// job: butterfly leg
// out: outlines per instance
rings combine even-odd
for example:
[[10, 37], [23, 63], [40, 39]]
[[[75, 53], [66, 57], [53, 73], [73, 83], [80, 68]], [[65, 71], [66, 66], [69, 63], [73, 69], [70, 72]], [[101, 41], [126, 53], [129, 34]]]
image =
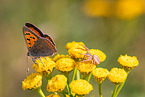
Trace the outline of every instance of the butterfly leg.
[[35, 57], [34, 59], [33, 57], [32, 60], [35, 64], [37, 64], [36, 61]]
[[47, 61], [48, 61], [46, 57], [44, 57]]
[[45, 65], [41, 59], [42, 58], [39, 59], [43, 65], [44, 67]]

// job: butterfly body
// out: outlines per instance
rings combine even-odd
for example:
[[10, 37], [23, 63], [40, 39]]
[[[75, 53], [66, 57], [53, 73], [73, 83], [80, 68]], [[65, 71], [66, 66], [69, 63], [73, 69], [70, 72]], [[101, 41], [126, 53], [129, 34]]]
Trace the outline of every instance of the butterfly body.
[[55, 46], [55, 44], [51, 37], [49, 35], [45, 34], [38, 29], [35, 25], [28, 23], [26, 23], [23, 28], [23, 32], [25, 40], [27, 45], [28, 51], [28, 55], [34, 57], [32, 58], [37, 58], [47, 56], [52, 56], [55, 52], [56, 54], [57, 50]]

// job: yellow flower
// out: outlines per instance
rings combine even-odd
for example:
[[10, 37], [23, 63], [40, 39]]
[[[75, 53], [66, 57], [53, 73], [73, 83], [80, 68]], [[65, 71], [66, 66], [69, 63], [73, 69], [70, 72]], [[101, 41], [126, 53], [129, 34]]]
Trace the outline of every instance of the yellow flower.
[[118, 59], [118, 61], [123, 68], [127, 71], [129, 71], [133, 69], [137, 66], [139, 65], [139, 60], [138, 62], [137, 57], [133, 56], [134, 57], [128, 56], [127, 55], [127, 54], [124, 56], [121, 55]]
[[81, 44], [82, 45], [86, 45], [82, 42], [77, 42], [73, 41], [66, 44], [66, 49], [69, 49], [75, 45]]
[[91, 63], [92, 62], [86, 61], [88, 62], [78, 62], [76, 65], [77, 69], [82, 73], [80, 74], [87, 75], [91, 73], [89, 72], [92, 72], [96, 67], [96, 65]]
[[145, 1], [143, 0], [118, 0], [116, 4], [116, 9], [115, 7], [116, 11], [116, 16], [119, 18], [124, 19], [128, 19], [126, 20], [132, 19], [144, 13], [145, 5]]
[[88, 16], [90, 17], [94, 17], [101, 16], [106, 17], [110, 16], [111, 12], [110, 13], [110, 8], [111, 6], [109, 1], [105, 0], [87, 0], [84, 4], [83, 9], [84, 13]]
[[106, 69], [102, 68], [95, 68], [97, 69], [93, 70], [93, 72], [92, 72], [94, 77], [96, 81], [96, 82], [101, 83], [105, 80], [109, 73], [110, 72]]
[[75, 93], [79, 95], [84, 95], [88, 94], [92, 89], [93, 91], [93, 86], [85, 80], [81, 79], [76, 79], [78, 80], [75, 80], [70, 83], [70, 87], [73, 93]]
[[87, 53], [87, 52], [84, 46], [79, 44], [74, 44], [76, 45], [71, 45], [73, 46], [69, 49], [68, 50], [69, 55], [73, 58], [84, 58], [84, 55], [82, 55]]
[[33, 68], [35, 68], [35, 71], [39, 72], [45, 76], [47, 76], [51, 73], [53, 69], [56, 65], [55, 63], [51, 58], [47, 57], [46, 58], [42, 57], [41, 59], [36, 60], [36, 63], [38, 64], [33, 64]]
[[64, 90], [65, 86], [66, 86], [67, 78], [63, 75], [58, 75], [54, 76], [50, 81], [49, 79], [47, 86], [47, 90], [50, 92], [62, 92], [60, 91]]
[[96, 55], [100, 58], [100, 62], [101, 62], [105, 61], [106, 57], [105, 53], [100, 50], [96, 49], [90, 49], [89, 52], [93, 57], [94, 53]]
[[127, 74], [125, 70], [124, 69], [116, 68], [112, 68], [108, 76], [109, 80], [112, 82], [116, 84], [120, 84], [120, 83], [125, 81], [127, 77]]
[[48, 97], [61, 97], [57, 94], [50, 94], [49, 96], [45, 96]]
[[68, 55], [62, 55], [58, 54], [53, 58], [53, 62], [54, 60], [55, 62], [61, 58], [72, 58]]
[[62, 72], [69, 72], [73, 70], [75, 66], [75, 61], [73, 59], [69, 58], [62, 58], [60, 59], [56, 62], [57, 66], [56, 64], [56, 69]]
[[42, 75], [38, 73], [33, 73], [30, 75], [26, 77], [28, 78], [23, 81], [22, 82], [22, 86], [23, 90], [29, 89], [30, 90], [34, 90], [39, 88], [40, 86], [41, 88], [42, 82]]

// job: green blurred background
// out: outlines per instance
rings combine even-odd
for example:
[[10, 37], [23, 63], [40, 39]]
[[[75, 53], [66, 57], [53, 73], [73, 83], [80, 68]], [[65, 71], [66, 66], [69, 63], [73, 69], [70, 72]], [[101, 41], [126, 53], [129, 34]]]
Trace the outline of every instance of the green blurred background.
[[[113, 67], [120, 67], [117, 61], [119, 56], [127, 54], [131, 56], [137, 56], [140, 63], [138, 67], [131, 71], [129, 75], [126, 83], [123, 89], [120, 93], [118, 97], [145, 97], [145, 72], [144, 68], [145, 60], [145, 26], [145, 14], [144, 16], [145, 9], [145, 5], [144, 0], [82, 0], [0, 0], [0, 63], [0, 97], [41, 97], [36, 92], [27, 90], [23, 91], [21, 83], [26, 77], [27, 63], [27, 55], [26, 57], [27, 50], [23, 35], [22, 29], [24, 24], [28, 22], [32, 23], [39, 27], [43, 32], [49, 34], [54, 39], [59, 54], [67, 54], [67, 50], [64, 48], [67, 42], [75, 41], [79, 42], [80, 41], [84, 42], [88, 48], [96, 48], [101, 50], [107, 55], [107, 59], [102, 63], [98, 66], [107, 68], [109, 70]], [[103, 86], [102, 90], [104, 97], [110, 97], [114, 85], [107, 79], [102, 85]], [[91, 94], [84, 96], [86, 97], [98, 97], [98, 93], [97, 84], [92, 76], [91, 83], [95, 89], [89, 93]], [[46, 79], [43, 79], [43, 89], [45, 94], [48, 95], [50, 94], [46, 91]], [[28, 62], [30, 69], [29, 74], [34, 71], [32, 67], [32, 62], [30, 57]]]

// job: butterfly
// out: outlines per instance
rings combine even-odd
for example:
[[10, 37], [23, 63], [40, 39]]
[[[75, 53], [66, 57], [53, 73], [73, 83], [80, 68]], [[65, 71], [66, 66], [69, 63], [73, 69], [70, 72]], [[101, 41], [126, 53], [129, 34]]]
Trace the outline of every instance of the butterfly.
[[24, 39], [25, 39], [28, 50], [28, 54], [26, 55], [33, 57], [34, 59], [47, 56], [51, 56], [55, 54], [56, 52], [57, 54], [57, 48], [56, 50], [55, 44], [52, 38], [48, 35], [42, 32], [34, 25], [30, 23], [26, 23], [23, 27], [23, 31]]

